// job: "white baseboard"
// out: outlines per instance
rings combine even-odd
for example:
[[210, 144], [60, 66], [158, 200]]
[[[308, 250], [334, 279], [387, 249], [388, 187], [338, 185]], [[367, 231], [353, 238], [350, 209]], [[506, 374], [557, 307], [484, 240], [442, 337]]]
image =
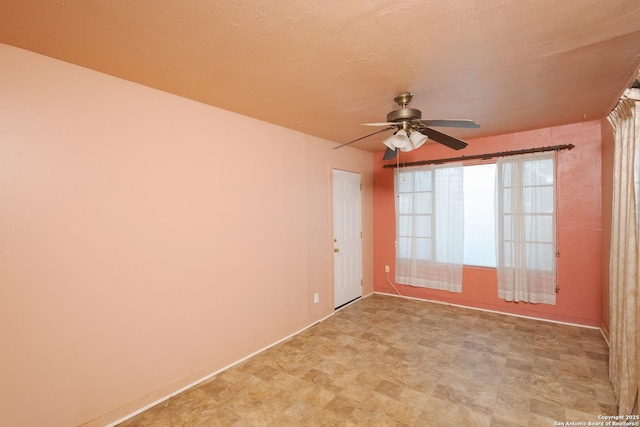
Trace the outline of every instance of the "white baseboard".
[[374, 292], [377, 294], [381, 295], [408, 299], [416, 301], [424, 302], [457, 307], [480, 311], [505, 315], [509, 316], [522, 318], [541, 321], [558, 324], [585, 328], [590, 329], [599, 330], [602, 334], [602, 330], [598, 327], [591, 326], [574, 323], [558, 321], [557, 320], [541, 318], [499, 311], [451, 303], [436, 300], [432, 300], [413, 297], [381, 292]]

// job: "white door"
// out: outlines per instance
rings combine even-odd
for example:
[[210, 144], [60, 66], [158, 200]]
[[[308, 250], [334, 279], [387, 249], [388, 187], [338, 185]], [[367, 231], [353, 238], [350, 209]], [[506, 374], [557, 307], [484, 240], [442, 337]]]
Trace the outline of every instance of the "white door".
[[333, 169], [333, 213], [334, 235], [334, 307], [339, 307], [362, 296], [361, 211], [361, 197], [360, 174]]

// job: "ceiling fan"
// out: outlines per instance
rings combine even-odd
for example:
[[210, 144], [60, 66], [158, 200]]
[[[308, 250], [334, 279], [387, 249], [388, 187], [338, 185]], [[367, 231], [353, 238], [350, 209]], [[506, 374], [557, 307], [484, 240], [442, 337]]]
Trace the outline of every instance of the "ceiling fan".
[[440, 143], [458, 151], [468, 145], [465, 141], [430, 128], [435, 127], [477, 128], [481, 127], [472, 120], [421, 120], [422, 114], [420, 110], [406, 107], [414, 96], [409, 92], [404, 92], [397, 95], [393, 100], [401, 107], [388, 113], [386, 122], [376, 123], [365, 123], [366, 126], [382, 126], [382, 129], [334, 147], [335, 150], [363, 139], [389, 130], [396, 129], [393, 135], [387, 138], [384, 143], [387, 147], [383, 159], [388, 160], [396, 158], [398, 151], [408, 152], [421, 146], [429, 139]]

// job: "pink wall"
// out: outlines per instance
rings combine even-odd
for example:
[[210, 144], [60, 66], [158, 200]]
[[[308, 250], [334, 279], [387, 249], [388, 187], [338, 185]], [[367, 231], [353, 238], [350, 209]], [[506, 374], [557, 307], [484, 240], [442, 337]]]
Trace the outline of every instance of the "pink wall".
[[[457, 293], [396, 285], [402, 295], [540, 318], [600, 327], [602, 313], [601, 256], [602, 227], [600, 149], [600, 122], [594, 121], [493, 137], [471, 140], [469, 146], [462, 151], [456, 152], [438, 144], [429, 145], [411, 153], [404, 154], [400, 161], [440, 158], [572, 143], [576, 149], [558, 152], [557, 187], [558, 209], [558, 248], [560, 252], [558, 263], [558, 280], [560, 288], [556, 305], [516, 303], [504, 301], [498, 298], [495, 269], [468, 267], [463, 268], [463, 293]], [[374, 287], [377, 292], [396, 293], [387, 281], [383, 266], [388, 265], [392, 268], [389, 276], [393, 281], [395, 256], [394, 247], [395, 231], [393, 181], [393, 168], [383, 169], [382, 152], [375, 155], [374, 180]]]
[[[363, 173], [364, 293], [372, 292], [372, 154], [353, 149], [331, 150], [335, 144], [5, 45], [0, 45], [0, 316], [2, 343], [0, 358], [2, 424], [16, 426], [105, 425], [333, 313], [330, 176], [332, 166]], [[312, 304], [315, 292], [320, 294], [320, 304]]]

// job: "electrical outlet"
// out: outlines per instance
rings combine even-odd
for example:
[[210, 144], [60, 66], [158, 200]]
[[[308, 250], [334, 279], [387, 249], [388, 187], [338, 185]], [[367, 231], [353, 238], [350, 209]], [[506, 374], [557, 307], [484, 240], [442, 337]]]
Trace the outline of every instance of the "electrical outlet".
[[388, 265], [385, 265], [385, 272], [388, 273], [390, 272], [390, 269]]
[[314, 303], [317, 304], [319, 303], [319, 295], [318, 293], [314, 293]]

